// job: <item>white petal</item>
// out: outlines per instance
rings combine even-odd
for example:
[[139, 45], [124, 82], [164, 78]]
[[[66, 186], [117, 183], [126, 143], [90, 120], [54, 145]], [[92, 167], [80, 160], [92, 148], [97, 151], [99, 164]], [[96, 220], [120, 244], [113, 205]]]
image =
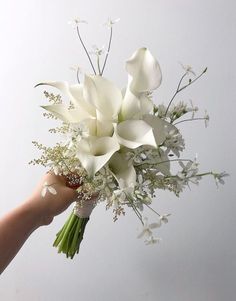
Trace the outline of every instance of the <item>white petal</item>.
[[58, 89], [69, 98], [67, 99], [70, 100], [75, 106], [81, 108], [82, 110], [87, 112], [87, 114], [94, 116], [95, 112], [95, 108], [90, 104], [86, 102], [83, 98], [83, 86], [84, 85], [80, 84], [69, 86], [68, 82], [64, 81], [63, 82], [55, 81], [51, 81], [49, 82], [45, 82], [37, 84], [35, 87], [42, 85], [48, 85], [54, 87]]
[[127, 88], [124, 98], [122, 102], [121, 113], [121, 120], [134, 119], [140, 119], [141, 111], [140, 102], [139, 98], [134, 95], [130, 90], [131, 89]]
[[141, 238], [145, 235], [145, 231], [143, 230], [137, 237], [137, 238]]
[[87, 111], [91, 116], [95, 116], [96, 110], [94, 106], [84, 100], [83, 95], [84, 91], [83, 93], [84, 86], [81, 84], [77, 84], [75, 85], [71, 85], [69, 88], [69, 90], [71, 94], [74, 99], [74, 103], [76, 107], [83, 108], [83, 110]]
[[48, 190], [51, 194], [56, 195], [57, 193], [57, 191], [55, 190], [56, 189], [51, 186], [48, 186]]
[[156, 59], [155, 59], [147, 48], [141, 48], [136, 51], [126, 63], [126, 69], [129, 74], [131, 78], [130, 86], [130, 90], [134, 93], [140, 93], [153, 90], [159, 87], [161, 83], [162, 76], [160, 67]]
[[148, 145], [156, 147], [156, 144], [152, 129], [152, 127], [148, 125], [145, 121], [141, 120], [127, 120], [118, 124], [115, 130], [116, 135], [119, 142], [121, 144], [129, 148], [133, 149], [138, 147], [142, 145]]
[[171, 174], [170, 171], [170, 162], [168, 157], [164, 151], [160, 149], [158, 151], [158, 157], [156, 159], [156, 164], [157, 168], [163, 175], [167, 175], [167, 176]]
[[93, 137], [89, 137], [89, 138], [81, 140], [79, 146], [79, 150], [77, 154], [77, 156], [81, 163], [88, 173], [89, 176], [94, 176], [97, 171], [102, 168], [116, 151], [120, 148], [119, 144], [115, 138], [113, 137], [99, 137], [101, 138]]
[[103, 115], [107, 117], [108, 120], [112, 120], [117, 117], [120, 110], [121, 105], [122, 97], [121, 91], [110, 81], [100, 76], [87, 76], [85, 75], [83, 95], [85, 100], [89, 103], [95, 106]]
[[55, 104], [53, 105], [41, 106], [41, 107], [50, 112], [58, 118], [66, 122], [73, 123], [79, 122], [92, 116], [87, 112], [85, 111], [81, 108], [72, 109], [68, 109], [68, 106], [63, 104]]
[[[109, 167], [114, 175], [114, 176], [119, 184], [120, 184], [120, 188], [123, 188], [135, 186], [136, 182], [136, 172], [133, 166], [128, 166], [128, 162], [125, 158], [125, 153], [121, 153], [115, 152], [109, 161]], [[122, 179], [122, 185], [120, 182]]]
[[156, 116], [149, 114], [143, 116], [143, 120], [150, 125], [153, 129], [153, 131], [157, 145], [161, 145], [164, 141], [166, 138], [167, 133], [171, 130], [176, 130], [176, 127], [167, 122], [160, 118]]
[[46, 194], [47, 190], [47, 187], [44, 187], [41, 192], [41, 196], [44, 198]]
[[131, 92], [129, 88], [127, 88], [126, 91], [124, 98], [122, 102], [121, 113], [121, 120], [134, 119], [141, 119], [143, 115], [150, 113], [153, 109], [153, 104], [151, 100], [144, 94], [141, 94], [137, 96]]
[[152, 229], [159, 228], [161, 225], [160, 221], [159, 223], [153, 223], [149, 224], [149, 228]]

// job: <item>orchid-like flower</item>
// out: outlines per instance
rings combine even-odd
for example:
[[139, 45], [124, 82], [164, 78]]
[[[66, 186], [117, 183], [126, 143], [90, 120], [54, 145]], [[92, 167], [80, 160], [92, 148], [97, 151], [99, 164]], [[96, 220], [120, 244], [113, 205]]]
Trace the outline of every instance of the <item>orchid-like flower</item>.
[[103, 24], [106, 26], [110, 28], [116, 23], [120, 21], [120, 18], [116, 18], [118, 19], [112, 20], [111, 18], [107, 18], [109, 19]]
[[196, 74], [193, 70], [193, 68], [189, 65], [185, 65], [180, 62], [181, 67], [183, 68], [186, 73], [190, 74], [191, 72], [192, 75], [196, 76]]
[[77, 18], [72, 19], [74, 20], [69, 20], [68, 23], [68, 25], [71, 25], [72, 27], [76, 27], [81, 23], [85, 23], [85, 24], [89, 23], [85, 20], [81, 20], [83, 19], [77, 17]]
[[100, 55], [106, 54], [105, 48], [104, 44], [103, 46], [99, 48], [97, 45], [93, 45], [92, 48], [92, 50], [88, 53], [96, 56], [102, 56]]
[[141, 232], [137, 237], [138, 238], [146, 237], [144, 238], [149, 239], [150, 239], [151, 236], [152, 238], [152, 231], [150, 230], [157, 228], [159, 228], [161, 226], [161, 222], [155, 223], [153, 223], [149, 224], [148, 222], [148, 218], [146, 217], [143, 218], [144, 221], [143, 228]]
[[52, 184], [49, 185], [46, 181], [45, 181], [43, 185], [43, 188], [41, 192], [41, 196], [44, 198], [45, 197], [47, 192], [52, 193], [50, 194], [56, 195], [57, 193], [56, 189], [51, 186]]

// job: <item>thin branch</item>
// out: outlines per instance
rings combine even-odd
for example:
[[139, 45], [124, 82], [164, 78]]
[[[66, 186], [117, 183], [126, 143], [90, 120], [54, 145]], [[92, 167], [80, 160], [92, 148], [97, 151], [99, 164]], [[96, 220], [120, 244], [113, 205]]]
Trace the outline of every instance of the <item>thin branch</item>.
[[205, 73], [206, 73], [207, 69], [206, 67], [199, 76], [198, 76], [193, 80], [189, 80], [189, 83], [180, 88], [180, 86], [184, 78], [188, 73], [187, 71], [183, 76], [182, 76], [180, 80], [176, 91], [170, 101], [166, 110], [165, 115], [166, 116], [170, 106], [172, 102], [178, 93], [185, 89], [186, 88], [191, 85], [195, 82]]
[[176, 91], [172, 97], [168, 105], [166, 110], [165, 115], [166, 116], [170, 106], [172, 102], [176, 96], [179, 92], [179, 89], [182, 82], [184, 78], [187, 74], [187, 72], [185, 73], [184, 74], [181, 78], [178, 84]]
[[187, 161], [185, 162], [193, 162], [191, 163], [195, 162], [190, 159], [172, 159], [170, 160], [166, 160], [158, 162], [152, 163], [154, 162], [144, 162], [140, 164], [134, 164], [135, 168], [137, 166], [141, 166], [146, 164], [148, 165], [152, 165], [156, 164], [156, 165], [165, 163], [170, 162], [176, 161], [179, 162], [179, 161], [183, 162]]
[[111, 25], [110, 30], [110, 35], [108, 48], [104, 63], [102, 69], [101, 74], [102, 76], [107, 62], [107, 61], [111, 46], [112, 39], [113, 33], [113, 29]]
[[78, 66], [77, 70], [76, 75], [78, 83], [80, 84], [79, 74], [80, 68]]
[[201, 120], [205, 120], [207, 119], [203, 117], [201, 118], [191, 118], [182, 120], [175, 123], [172, 124], [175, 125], [183, 122], [190, 121]]
[[150, 206], [146, 203], [142, 203], [145, 205], [156, 214], [159, 216], [162, 216]]
[[90, 63], [94, 73], [96, 76], [96, 71], [93, 64], [90, 56], [84, 44], [80, 34], [79, 28], [77, 25], [76, 29], [77, 27], [77, 33], [80, 41], [85, 51]]

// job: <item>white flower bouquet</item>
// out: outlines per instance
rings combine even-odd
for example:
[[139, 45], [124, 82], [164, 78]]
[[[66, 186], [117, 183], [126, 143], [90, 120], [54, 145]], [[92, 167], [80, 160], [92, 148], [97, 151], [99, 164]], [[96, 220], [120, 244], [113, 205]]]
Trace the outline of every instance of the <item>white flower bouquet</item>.
[[[135, 51], [131, 57], [126, 63], [126, 70], [128, 74], [128, 82], [126, 87], [122, 90], [103, 76], [111, 46], [113, 31], [113, 26], [116, 21], [109, 20], [107, 24], [110, 30], [110, 36], [107, 50], [94, 46], [92, 52], [88, 51], [80, 33], [80, 23], [86, 22], [76, 19], [74, 23], [79, 38], [89, 60], [94, 74], [83, 73], [83, 82], [80, 81], [81, 69], [76, 67], [77, 83], [72, 85], [65, 82], [53, 81], [40, 83], [36, 86], [48, 85], [59, 89], [67, 101], [62, 101], [62, 96], [44, 91], [45, 97], [49, 100], [49, 104], [41, 107], [46, 110], [45, 117], [56, 119], [62, 122], [60, 126], [49, 130], [50, 132], [63, 134], [65, 138], [53, 147], [46, 147], [37, 142], [33, 142], [42, 152], [42, 156], [38, 159], [34, 159], [29, 163], [47, 165], [56, 174], [65, 176], [68, 180], [68, 185], [78, 190], [78, 200], [71, 215], [57, 235], [54, 245], [68, 257], [72, 258], [79, 249], [87, 222], [94, 206], [100, 202], [106, 202], [106, 209], [112, 208], [115, 222], [120, 215], [125, 215], [125, 207], [132, 209], [144, 227], [138, 237], [144, 237], [146, 245], [160, 241], [153, 234], [153, 229], [158, 227], [167, 222], [169, 214], [160, 214], [152, 208], [153, 199], [158, 189], [171, 191], [177, 196], [191, 183], [197, 184], [204, 175], [212, 175], [217, 183], [224, 183], [223, 178], [227, 173], [203, 172], [198, 171], [199, 165], [196, 159], [180, 158], [185, 146], [184, 140], [178, 127], [180, 123], [203, 119], [207, 125], [210, 116], [196, 117], [197, 108], [190, 104], [182, 102], [173, 104], [177, 95], [196, 81], [206, 72], [207, 67], [197, 76], [190, 66], [183, 66], [183, 74], [172, 97], [167, 106], [163, 104], [155, 105], [153, 101], [153, 93], [161, 84], [162, 76], [159, 64], [147, 48], [141, 48]], [[157, 214], [157, 220], [149, 225], [147, 218], [142, 215], [145, 206]], [[42, 194], [42, 198], [47, 193], [57, 193], [55, 188], [45, 182]], [[96, 57], [96, 68], [93, 62], [92, 55]], [[96, 193], [96, 201], [92, 196]]]

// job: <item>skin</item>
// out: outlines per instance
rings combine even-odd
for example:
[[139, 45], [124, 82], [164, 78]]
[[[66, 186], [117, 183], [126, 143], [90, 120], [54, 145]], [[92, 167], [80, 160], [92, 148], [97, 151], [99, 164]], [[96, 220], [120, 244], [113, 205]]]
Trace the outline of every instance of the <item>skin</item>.
[[[48, 173], [44, 175], [31, 195], [23, 202], [0, 219], [0, 274], [2, 273], [18, 252], [31, 233], [42, 226], [49, 225], [53, 220], [54, 216], [58, 215], [68, 208], [69, 205], [76, 200], [78, 195], [75, 189], [68, 187], [65, 178], [61, 176], [57, 176], [52, 173]], [[56, 195], [47, 192], [44, 198], [42, 198], [41, 193], [45, 182], [52, 185], [57, 191]]]

